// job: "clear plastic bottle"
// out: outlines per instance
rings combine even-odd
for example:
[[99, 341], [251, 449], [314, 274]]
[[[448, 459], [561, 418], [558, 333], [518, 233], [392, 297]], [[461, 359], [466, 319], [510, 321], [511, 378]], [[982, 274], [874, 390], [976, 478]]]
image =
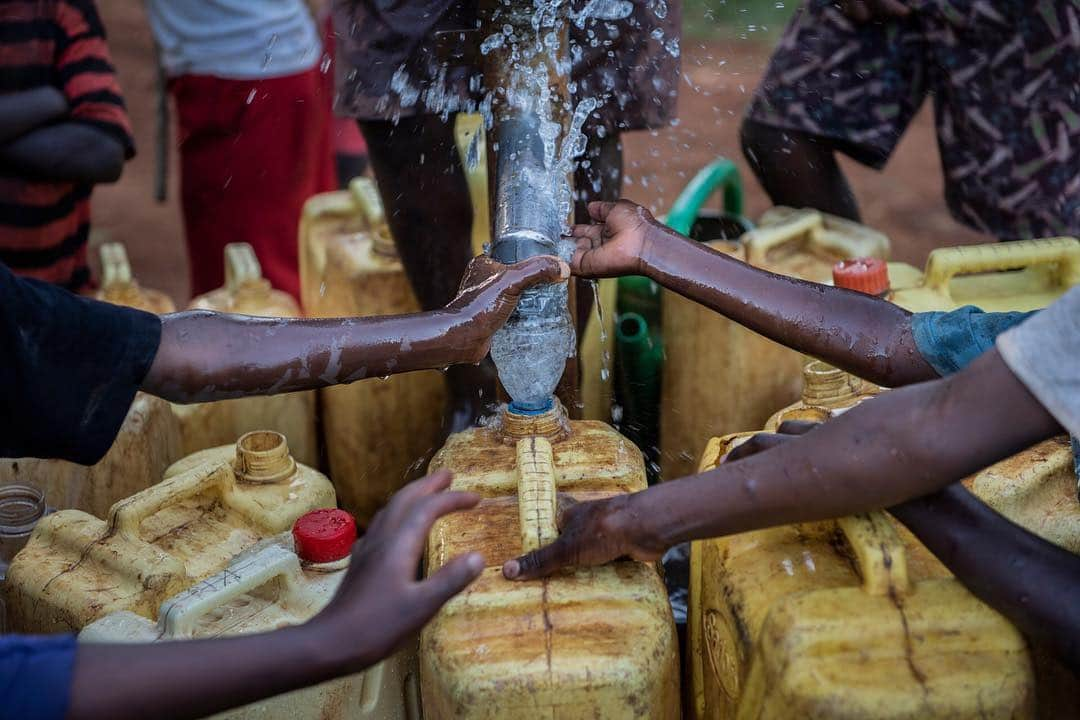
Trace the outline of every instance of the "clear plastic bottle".
[[523, 294], [513, 315], [492, 339], [491, 356], [497, 368], [500, 380], [512, 400], [512, 409], [521, 412], [541, 412], [551, 407], [553, 394], [564, 370], [566, 359], [575, 353], [575, 335], [568, 307], [568, 292], [565, 283], [528, 289]]

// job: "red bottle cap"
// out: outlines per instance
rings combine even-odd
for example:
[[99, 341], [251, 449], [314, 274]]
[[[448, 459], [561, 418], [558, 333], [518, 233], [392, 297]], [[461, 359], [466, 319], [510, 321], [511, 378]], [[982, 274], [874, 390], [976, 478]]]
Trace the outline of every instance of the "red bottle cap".
[[872, 295], [882, 295], [890, 290], [888, 271], [886, 262], [877, 258], [858, 258], [838, 262], [833, 267], [833, 279], [835, 287], [840, 287]]
[[340, 509], [319, 509], [307, 513], [296, 520], [292, 531], [297, 555], [304, 561], [316, 563], [334, 562], [348, 556], [357, 537], [357, 527], [352, 515]]

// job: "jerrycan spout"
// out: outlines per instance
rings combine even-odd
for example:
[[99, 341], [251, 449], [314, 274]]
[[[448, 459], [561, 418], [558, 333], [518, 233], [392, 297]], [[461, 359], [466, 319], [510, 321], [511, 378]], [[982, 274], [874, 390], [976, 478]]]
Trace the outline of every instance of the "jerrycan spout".
[[280, 482], [296, 474], [296, 462], [290, 453], [285, 436], [280, 433], [271, 431], [252, 431], [240, 437], [236, 444], [236, 454], [235, 467], [238, 478], [246, 482], [260, 484], [267, 484]]

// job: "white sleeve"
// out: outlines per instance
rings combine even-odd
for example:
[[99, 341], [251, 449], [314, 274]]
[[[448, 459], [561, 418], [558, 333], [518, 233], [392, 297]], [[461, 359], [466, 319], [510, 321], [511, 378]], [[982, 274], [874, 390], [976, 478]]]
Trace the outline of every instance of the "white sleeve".
[[1080, 285], [1069, 291], [1055, 303], [997, 338], [996, 343], [998, 351], [1009, 368], [1038, 400], [1062, 425], [1073, 436], [1080, 436]]

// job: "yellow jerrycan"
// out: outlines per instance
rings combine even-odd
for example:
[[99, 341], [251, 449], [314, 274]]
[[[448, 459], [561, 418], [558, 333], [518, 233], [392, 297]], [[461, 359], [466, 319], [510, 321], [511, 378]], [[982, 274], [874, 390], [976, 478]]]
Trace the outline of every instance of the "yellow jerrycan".
[[[181, 425], [184, 454], [233, 442], [238, 436], [256, 429], [276, 430], [286, 436], [293, 454], [300, 462], [310, 465], [318, 464], [318, 449], [315, 425], [315, 392], [297, 392], [265, 397], [255, 397], [173, 406]], [[264, 279], [254, 250], [248, 243], [233, 243], [226, 246], [224, 254], [226, 286], [192, 299], [189, 308], [239, 314], [272, 317], [298, 317], [302, 314], [295, 300], [284, 292], [272, 289], [268, 281]]]
[[[181, 456], [180, 427], [167, 401], [141, 392], [136, 395], [112, 446], [103, 458], [91, 467], [60, 460], [45, 460], [33, 458], [0, 459], [0, 485], [29, 484], [44, 491], [48, 505], [55, 509], [73, 508], [103, 517], [113, 504], [157, 482], [167, 466]], [[101, 246], [102, 285], [97, 299], [156, 313], [168, 313], [175, 309], [169, 297], [158, 291], [141, 287], [133, 277], [124, 246], [116, 243], [107, 243]]]
[[891, 263], [889, 269], [892, 292], [890, 298], [893, 302], [913, 312], [945, 311], [966, 305], [974, 305], [988, 312], [1036, 310], [1049, 305], [1080, 281], [1080, 240], [1062, 237], [980, 245], [937, 248], [930, 253], [923, 274], [915, 276]]
[[[423, 371], [381, 379], [375, 378], [320, 390], [323, 427], [331, 472], [342, 506], [354, 514], [364, 526], [394, 491], [418, 474], [440, 440], [446, 382], [439, 371]], [[319, 282], [318, 313], [327, 317], [393, 315], [417, 312], [420, 308], [394, 248], [375, 184], [366, 178], [358, 178], [349, 185], [355, 211], [364, 217], [363, 226], [370, 229], [323, 237], [326, 261]]]
[[365, 218], [358, 208], [353, 194], [348, 189], [316, 194], [304, 203], [299, 226], [298, 251], [301, 286], [301, 301], [304, 314], [309, 317], [326, 317], [325, 313], [320, 310], [320, 299], [325, 296], [325, 288], [322, 284], [326, 262], [326, 246], [331, 238], [368, 230]]
[[[662, 382], [660, 429], [662, 476], [668, 480], [693, 473], [696, 461], [709, 438], [742, 429], [761, 426], [772, 412], [798, 399], [802, 356], [743, 327], [725, 317], [667, 290], [662, 294], [662, 320], [665, 348]], [[861, 257], [885, 258], [889, 251], [888, 237], [856, 223], [815, 211], [776, 207], [764, 214], [757, 228], [744, 234], [738, 243], [714, 240], [709, 247], [772, 272], [818, 282], [829, 282], [832, 266], [837, 260]], [[702, 392], [707, 388], [730, 388], [721, 392]]]
[[[349, 555], [357, 531], [350, 515], [336, 509], [323, 509], [306, 514], [297, 521], [292, 531], [270, 538], [236, 556], [224, 570], [167, 599], [156, 613], [156, 621], [128, 611], [114, 612], [86, 626], [79, 634], [80, 643], [149, 643], [183, 639], [210, 638], [267, 632], [305, 622], [323, 609], [335, 593], [348, 567]], [[330, 717], [360, 720], [419, 720], [418, 688], [414, 669], [415, 647], [410, 647], [363, 672], [274, 697], [213, 716], [217, 720], [323, 720]]]
[[257, 430], [238, 439], [231, 462], [204, 462], [116, 503], [103, 520], [77, 510], [62, 510], [39, 520], [30, 539], [11, 564], [5, 589], [9, 622], [17, 632], [40, 633], [77, 630], [108, 613], [125, 610], [153, 619], [162, 601], [221, 571], [233, 557], [264, 539], [289, 530], [298, 517], [311, 510], [337, 505], [332, 485], [324, 475], [295, 461], [282, 434]]
[[440, 519], [428, 538], [425, 572], [430, 575], [454, 557], [468, 551], [481, 551], [488, 564], [480, 578], [446, 605], [422, 631], [420, 643], [421, 692], [425, 718], [679, 718], [678, 644], [666, 590], [654, 565], [624, 559], [601, 567], [571, 569], [541, 581], [513, 582], [502, 579], [501, 562], [554, 539], [557, 495], [584, 501], [644, 489], [646, 481], [641, 451], [603, 422], [565, 420], [565, 411], [558, 407], [540, 415], [527, 416], [503, 412], [497, 422], [453, 435], [431, 461], [431, 471], [445, 468], [454, 473], [453, 489], [477, 492], [483, 497], [478, 507]]
[[[615, 343], [614, 323], [617, 292], [617, 278], [588, 282], [588, 291], [594, 294], [594, 309], [584, 329], [580, 329], [579, 360], [580, 397], [582, 418], [603, 421], [610, 420], [613, 391], [613, 363]], [[459, 113], [455, 121], [455, 139], [466, 177], [473, 209], [472, 248], [474, 256], [483, 254], [490, 239], [491, 229], [485, 137], [483, 119], [479, 114]]]
[[[816, 717], [876, 718], [1032, 717], [1034, 712], [1035, 682], [1025, 640], [1010, 623], [970, 594], [906, 529], [882, 511], [828, 521], [784, 526], [692, 543], [688, 631], [690, 698], [695, 718], [793, 718]], [[771, 417], [767, 431], [788, 419], [824, 421], [871, 395], [859, 380], [842, 381], [843, 372], [819, 362], [808, 365], [805, 400]], [[754, 433], [739, 433], [710, 440], [699, 470], [713, 470], [728, 452]]]

